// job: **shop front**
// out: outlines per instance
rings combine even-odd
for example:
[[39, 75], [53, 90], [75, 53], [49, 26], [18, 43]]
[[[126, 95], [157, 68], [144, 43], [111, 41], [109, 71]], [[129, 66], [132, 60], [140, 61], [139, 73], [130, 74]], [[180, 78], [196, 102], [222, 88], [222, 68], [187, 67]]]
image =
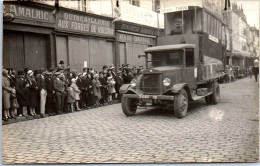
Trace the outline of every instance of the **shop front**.
[[3, 23], [3, 68], [14, 68], [18, 70], [22, 70], [26, 67], [31, 69], [48, 68], [55, 65], [55, 53], [53, 45], [54, 41], [54, 35], [53, 35], [55, 20], [52, 14], [53, 8], [41, 4], [33, 5], [29, 3], [17, 2], [4, 2], [3, 7], [4, 22]]
[[158, 29], [135, 24], [133, 23], [128, 23], [121, 21], [116, 23], [116, 48], [117, 66], [121, 66], [123, 64], [128, 64], [131, 66], [145, 66], [145, 59], [143, 58], [138, 58], [138, 55], [144, 55], [144, 49], [156, 45], [156, 37], [158, 33]]
[[56, 32], [56, 62], [59, 63], [62, 59], [66, 66], [70, 66], [70, 69], [73, 69], [81, 73], [84, 67], [93, 68], [99, 71], [101, 70], [103, 65], [108, 66], [115, 63], [114, 42], [115, 37], [114, 28], [111, 18], [90, 14], [78, 11], [74, 11], [67, 9], [62, 9], [57, 13]]

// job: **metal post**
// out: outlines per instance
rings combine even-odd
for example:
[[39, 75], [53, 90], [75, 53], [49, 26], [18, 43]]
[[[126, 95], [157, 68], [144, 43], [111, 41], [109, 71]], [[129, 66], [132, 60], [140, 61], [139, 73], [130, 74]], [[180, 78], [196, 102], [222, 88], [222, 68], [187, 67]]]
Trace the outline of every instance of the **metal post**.
[[[195, 34], [197, 34], [196, 26], [197, 22], [196, 17], [196, 5], [195, 7], [195, 25], [194, 23], [195, 27]], [[202, 24], [202, 26], [203, 26], [203, 25]]]
[[182, 12], [182, 36], [184, 31], [184, 26], [183, 21], [184, 23], [183, 17], [184, 19], [183, 9]]
[[159, 9], [155, 10], [157, 11], [157, 26], [158, 30], [157, 33], [157, 37], [159, 37]]

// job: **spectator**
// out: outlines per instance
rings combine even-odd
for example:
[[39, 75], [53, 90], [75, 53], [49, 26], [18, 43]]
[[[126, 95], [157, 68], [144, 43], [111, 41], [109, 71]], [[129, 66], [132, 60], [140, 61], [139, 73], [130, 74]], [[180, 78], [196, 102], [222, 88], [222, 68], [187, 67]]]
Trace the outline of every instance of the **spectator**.
[[57, 72], [56, 75], [57, 76], [53, 82], [54, 90], [55, 90], [56, 104], [57, 113], [60, 114], [64, 113], [63, 112], [64, 104], [65, 93], [66, 94], [65, 90], [65, 86], [62, 80], [61, 79], [62, 76], [61, 73]]
[[112, 99], [112, 97], [115, 93], [116, 92], [115, 89], [114, 85], [115, 87], [115, 82], [112, 76], [109, 76], [107, 80], [108, 86], [108, 102], [111, 103]]
[[32, 70], [29, 70], [27, 73], [27, 79], [29, 83], [30, 99], [30, 115], [32, 116], [36, 116], [35, 108], [38, 107], [39, 103], [38, 105], [38, 97], [37, 99], [38, 93], [38, 89], [37, 82], [36, 82], [34, 74]]
[[69, 105], [69, 110], [70, 108], [69, 112], [74, 112], [74, 104], [76, 100], [75, 96], [75, 92], [72, 87], [71, 84], [68, 86], [68, 94], [67, 101]]
[[51, 117], [51, 115], [55, 115], [57, 112], [55, 110], [55, 106], [54, 108], [55, 102], [54, 104], [55, 100], [55, 92], [53, 84], [54, 77], [52, 73], [51, 72], [47, 72], [45, 76], [46, 88], [47, 92], [46, 105], [46, 113], [50, 115]]
[[120, 102], [121, 100], [121, 94], [120, 96], [119, 91], [120, 87], [124, 84], [124, 81], [121, 75], [123, 73], [120, 71], [118, 71], [116, 76], [116, 80], [115, 89], [117, 94], [117, 98]]
[[36, 80], [40, 95], [40, 113], [41, 117], [44, 117], [45, 115], [45, 108], [47, 93], [46, 87], [45, 76], [44, 77], [45, 72], [44, 68], [41, 68], [39, 72], [38, 76], [36, 76]]
[[9, 110], [11, 106], [11, 102], [10, 98], [11, 94], [15, 94], [16, 93], [15, 89], [11, 88], [10, 85], [10, 80], [8, 78], [8, 71], [4, 69], [3, 68], [2, 79], [2, 93], [3, 109], [3, 120], [9, 120], [7, 119], [12, 118], [12, 113], [10, 116], [9, 111]]
[[74, 93], [75, 100], [76, 106], [77, 111], [78, 111], [82, 110], [79, 108], [80, 92], [81, 92], [76, 84], [76, 80], [78, 79], [73, 78], [71, 81], [71, 86], [69, 86], [73, 89]]
[[31, 105], [29, 99], [30, 95], [29, 88], [28, 90], [29, 85], [25, 77], [25, 75], [24, 71], [19, 71], [18, 74], [18, 76], [15, 83], [15, 86], [17, 94], [17, 99], [21, 109], [19, 111], [18, 115], [25, 116], [27, 117], [28, 116], [27, 111], [27, 106]]
[[95, 102], [96, 106], [100, 105], [101, 94], [101, 90], [100, 89], [102, 85], [101, 84], [99, 80], [99, 75], [97, 74], [95, 74], [92, 82], [93, 84], [93, 90], [95, 98]]

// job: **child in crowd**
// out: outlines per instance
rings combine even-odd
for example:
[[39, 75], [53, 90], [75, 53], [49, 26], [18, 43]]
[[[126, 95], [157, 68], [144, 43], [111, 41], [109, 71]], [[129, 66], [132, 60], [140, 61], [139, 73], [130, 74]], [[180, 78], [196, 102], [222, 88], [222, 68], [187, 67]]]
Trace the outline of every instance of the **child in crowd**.
[[112, 100], [112, 96], [116, 93], [115, 88], [115, 82], [112, 76], [109, 76], [107, 80], [108, 86], [108, 101], [110, 104]]
[[68, 95], [67, 99], [69, 106], [70, 111], [68, 112], [74, 112], [74, 104], [76, 100], [75, 95], [75, 93], [73, 89], [72, 84], [68, 87]]
[[72, 79], [71, 80], [71, 88], [72, 88], [74, 92], [75, 98], [76, 107], [77, 111], [78, 111], [82, 110], [79, 108], [80, 92], [81, 92], [78, 87], [76, 83], [76, 80], [78, 80], [74, 78]]

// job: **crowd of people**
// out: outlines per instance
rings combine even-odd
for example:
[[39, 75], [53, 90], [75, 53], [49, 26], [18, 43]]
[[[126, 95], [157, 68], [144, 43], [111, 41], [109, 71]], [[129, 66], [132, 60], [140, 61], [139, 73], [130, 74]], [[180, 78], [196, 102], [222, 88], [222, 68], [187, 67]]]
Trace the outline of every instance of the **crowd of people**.
[[104, 65], [101, 72], [99, 72], [91, 68], [83, 68], [82, 73], [78, 73], [74, 70], [72, 70], [68, 67], [64, 67], [64, 62], [61, 60], [57, 67], [46, 70], [42, 68], [38, 70], [32, 70], [27, 68], [17, 71], [17, 73], [15, 68], [3, 69], [2, 76], [2, 86], [3, 108], [2, 119], [6, 121], [10, 119], [15, 119], [19, 116], [36, 116], [45, 117], [47, 113], [49, 116], [71, 112], [78, 111], [82, 109], [87, 109], [103, 105], [106, 103], [110, 103], [116, 100], [120, 100], [119, 90], [121, 86], [126, 83], [130, 83], [132, 79], [142, 73], [143, 68], [142, 66], [136, 67], [129, 67], [128, 64], [120, 66], [116, 73], [114, 65], [108, 66]]
[[258, 77], [257, 79], [259, 72], [259, 67], [249, 66], [251, 67], [244, 67], [228, 65], [227, 64], [225, 72], [225, 76], [223, 82], [232, 82], [238, 79], [243, 78], [249, 76], [250, 76], [250, 80], [254, 74], [255, 80], [257, 83]]

